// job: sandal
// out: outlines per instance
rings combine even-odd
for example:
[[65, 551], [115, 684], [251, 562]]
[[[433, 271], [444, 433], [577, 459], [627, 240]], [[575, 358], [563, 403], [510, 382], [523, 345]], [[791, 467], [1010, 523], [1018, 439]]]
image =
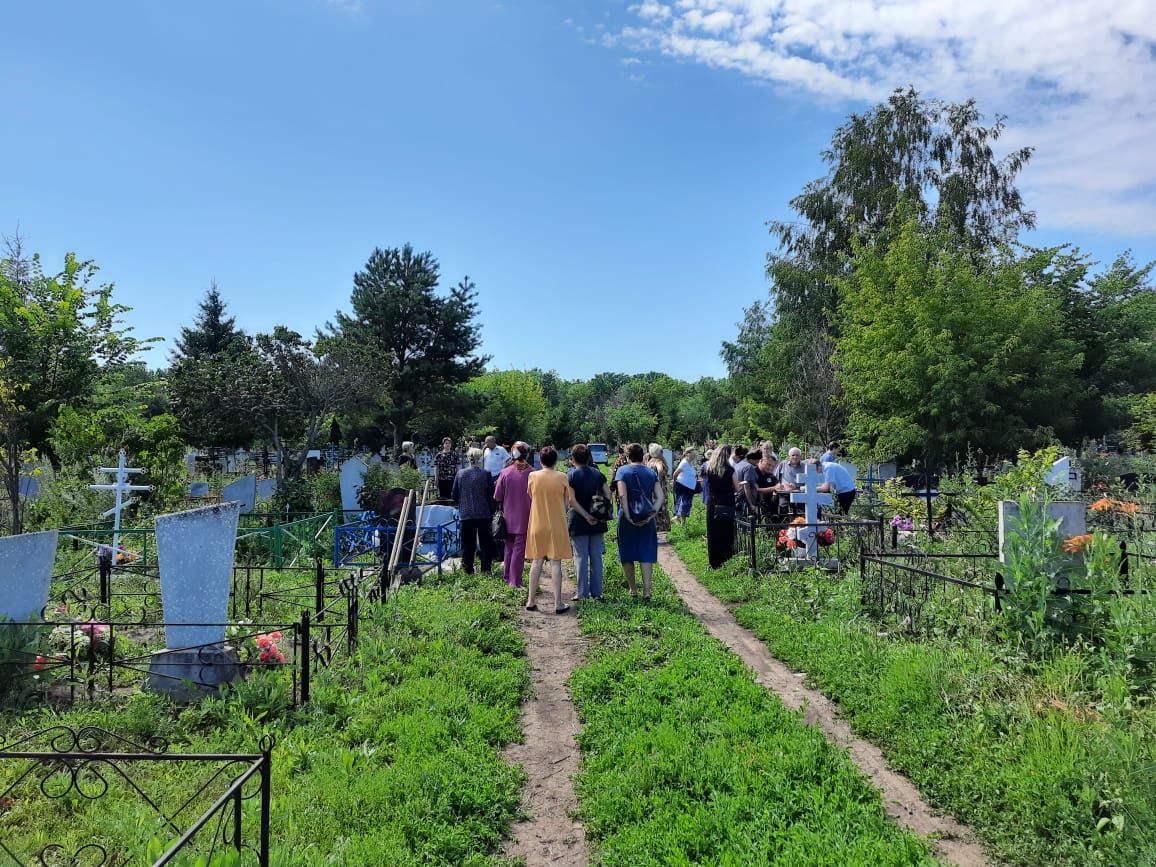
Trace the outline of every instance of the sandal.
[[562, 614], [570, 610], [570, 605], [565, 604], [555, 609], [555, 614]]

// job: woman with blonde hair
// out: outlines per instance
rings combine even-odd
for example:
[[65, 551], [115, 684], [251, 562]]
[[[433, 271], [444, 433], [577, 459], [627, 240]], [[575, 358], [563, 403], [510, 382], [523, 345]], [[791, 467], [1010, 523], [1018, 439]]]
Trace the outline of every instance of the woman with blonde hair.
[[712, 454], [707, 466], [703, 481], [704, 488], [709, 492], [706, 527], [709, 565], [713, 568], [719, 568], [734, 555], [735, 505], [736, 494], [740, 491], [734, 468], [730, 463], [731, 449], [729, 445], [719, 445]]
[[647, 465], [657, 473], [663, 496], [661, 508], [656, 512], [656, 531], [661, 532], [668, 532], [671, 527], [671, 519], [669, 509], [669, 474], [662, 447], [656, 443], [651, 443], [648, 448], [648, 458]]
[[555, 470], [558, 454], [554, 446], [544, 446], [539, 453], [542, 468], [529, 474], [528, 491], [531, 503], [525, 552], [531, 563], [526, 610], [537, 610], [537, 596], [539, 581], [545, 560], [549, 557], [553, 580], [555, 614], [561, 614], [570, 609], [562, 600], [562, 560], [572, 557], [567, 518], [567, 506], [572, 494], [567, 476]]

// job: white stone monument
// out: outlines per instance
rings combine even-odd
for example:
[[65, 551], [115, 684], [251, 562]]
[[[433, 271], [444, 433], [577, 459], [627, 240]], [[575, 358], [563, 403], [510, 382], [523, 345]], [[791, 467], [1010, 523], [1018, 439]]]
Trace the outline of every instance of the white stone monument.
[[364, 482], [364, 478], [368, 467], [364, 460], [360, 458], [353, 458], [343, 463], [340, 472], [340, 480], [342, 508], [347, 511], [358, 511], [360, 507], [358, 500], [358, 493]]
[[825, 481], [824, 476], [813, 463], [808, 462], [800, 479], [804, 487], [804, 492], [794, 492], [790, 494], [791, 503], [804, 503], [806, 525], [797, 531], [797, 541], [802, 542], [806, 553], [806, 560], [818, 562], [818, 543], [817, 538], [819, 518], [819, 506], [829, 506], [833, 504], [832, 494], [817, 491], [817, 486]]
[[[1086, 505], [1079, 501], [1054, 501], [1047, 504], [1050, 518], [1060, 520], [1059, 534], [1064, 539], [1087, 533], [1086, 514]], [[1004, 553], [1005, 539], [1015, 532], [1020, 513], [1019, 504], [1009, 501], [1001, 501], [999, 505], [998, 528], [999, 558], [1001, 563], [1006, 562]]]
[[214, 690], [221, 683], [238, 679], [244, 673], [235, 651], [224, 644], [240, 503], [228, 502], [220, 504], [162, 516], [156, 518], [156, 540], [165, 628], [166, 651], [153, 654], [148, 682], [149, 688], [184, 701]]
[[222, 502], [240, 502], [242, 513], [249, 513], [254, 510], [257, 499], [257, 480], [255, 475], [250, 474], [225, 485], [222, 491]]
[[0, 617], [12, 621], [23, 622], [41, 619], [41, 613], [47, 603], [57, 548], [58, 534], [57, 530], [0, 537]]

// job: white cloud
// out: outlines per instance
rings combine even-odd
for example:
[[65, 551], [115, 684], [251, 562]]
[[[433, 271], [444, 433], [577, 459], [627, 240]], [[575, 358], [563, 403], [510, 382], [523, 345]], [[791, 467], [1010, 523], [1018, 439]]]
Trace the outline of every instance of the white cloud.
[[884, 98], [892, 89], [912, 84], [924, 94], [955, 100], [975, 96], [988, 119], [997, 113], [1008, 115], [1007, 147], [1030, 144], [1037, 150], [1020, 183], [1029, 205], [1038, 211], [1043, 228], [1089, 228], [1147, 236], [1156, 235], [1156, 98], [1156, 19], [1151, 0], [1120, 0], [1104, 4], [1076, 0], [918, 0], [646, 0], [629, 8], [635, 20], [603, 42], [718, 68], [858, 109]]

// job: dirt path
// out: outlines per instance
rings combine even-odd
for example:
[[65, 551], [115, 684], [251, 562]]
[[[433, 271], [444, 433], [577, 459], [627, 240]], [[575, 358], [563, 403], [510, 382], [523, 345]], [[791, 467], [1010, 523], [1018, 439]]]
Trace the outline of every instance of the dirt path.
[[852, 760], [881, 792], [886, 813], [914, 833], [930, 839], [937, 856], [952, 864], [971, 867], [990, 863], [972, 831], [950, 817], [938, 814], [926, 803], [912, 782], [891, 768], [877, 747], [853, 735], [849, 725], [839, 715], [837, 706], [819, 692], [804, 686], [799, 677], [773, 655], [759, 639], [739, 624], [721, 602], [699, 583], [670, 546], [659, 546], [659, 562], [687, 606], [712, 634], [737, 654], [757, 675], [757, 682], [774, 691], [789, 709], [803, 709], [804, 722], [820, 730], [839, 747], [848, 751]]
[[[585, 649], [576, 618], [576, 603], [563, 615], [553, 615], [553, 593], [549, 590], [538, 595], [538, 612], [519, 611], [519, 625], [526, 639], [534, 696], [523, 706], [522, 721], [525, 743], [509, 745], [503, 754], [507, 761], [521, 765], [529, 776], [523, 791], [522, 809], [528, 818], [513, 824], [505, 850], [507, 856], [524, 858], [527, 866], [546, 865], [553, 867], [584, 867], [590, 861], [582, 824], [570, 816], [578, 809], [572, 778], [579, 770], [579, 752], [575, 741], [580, 725], [566, 683], [573, 669], [585, 661]], [[564, 600], [574, 594], [574, 582], [567, 576], [563, 581]]]

